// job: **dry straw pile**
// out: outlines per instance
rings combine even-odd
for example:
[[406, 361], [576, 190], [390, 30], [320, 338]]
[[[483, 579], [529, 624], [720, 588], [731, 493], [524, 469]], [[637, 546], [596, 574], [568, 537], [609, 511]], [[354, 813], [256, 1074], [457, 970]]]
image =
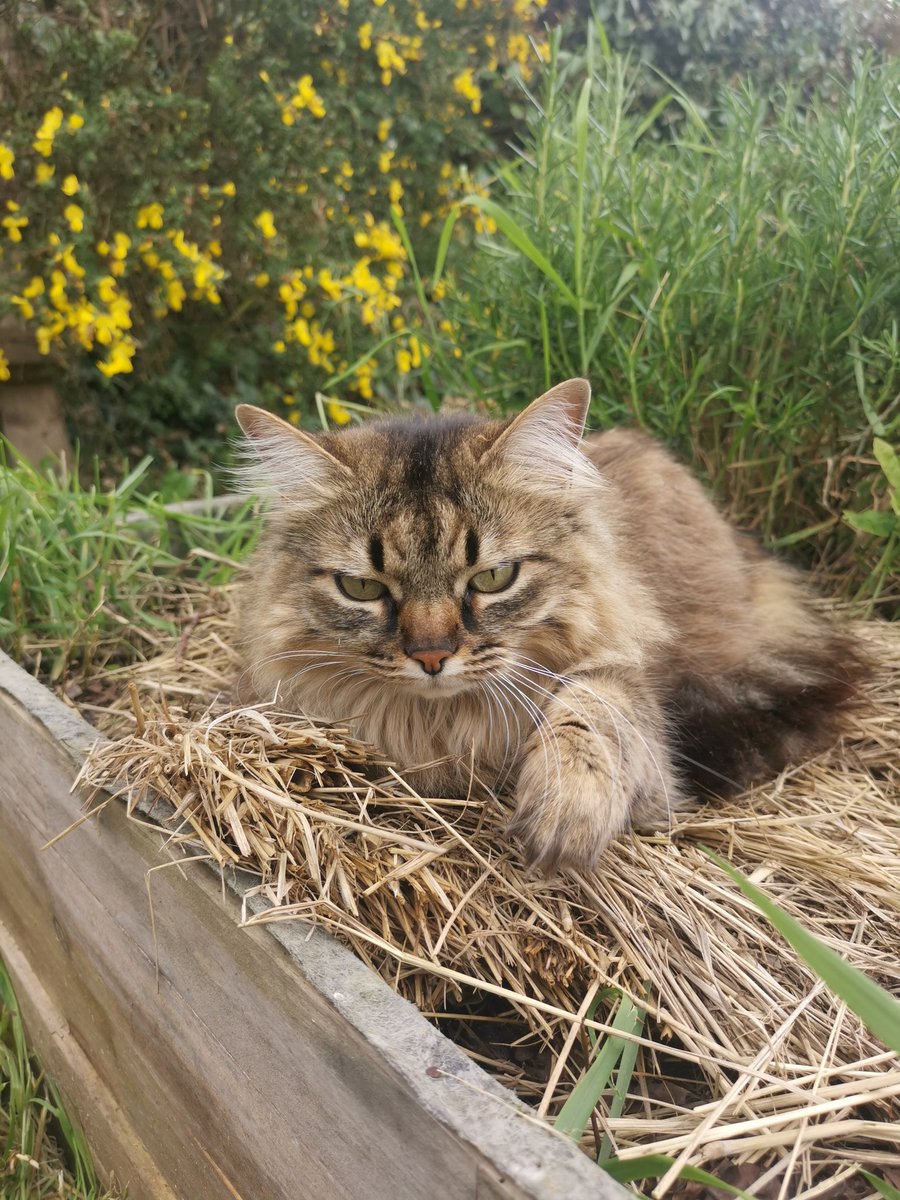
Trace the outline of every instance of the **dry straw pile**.
[[[402, 778], [372, 750], [337, 728], [319, 727], [269, 708], [232, 709], [225, 700], [234, 677], [227, 596], [195, 597], [180, 641], [170, 654], [127, 671], [129, 693], [102, 716], [119, 740], [97, 746], [82, 775], [87, 784], [114, 789], [127, 782], [130, 809], [155, 792], [169, 802], [166, 846], [253, 872], [271, 909], [249, 921], [303, 919], [331, 929], [390, 983], [451, 1032], [481, 1061], [552, 1117], [585, 1065], [591, 1031], [606, 1032], [616, 996], [624, 993], [648, 1013], [642, 1032], [627, 1036], [640, 1047], [626, 1105], [601, 1106], [584, 1138], [587, 1150], [605, 1133], [620, 1160], [658, 1152], [753, 1184], [754, 1195], [783, 1198], [859, 1195], [851, 1181], [857, 1164], [900, 1175], [900, 1064], [801, 963], [757, 910], [703, 853], [702, 845], [718, 849], [807, 927], [888, 989], [900, 986], [900, 628], [871, 623], [859, 627], [875, 665], [869, 691], [844, 746], [727, 805], [712, 805], [676, 817], [669, 831], [620, 839], [594, 875], [532, 878], [502, 832], [507, 802], [489, 798], [447, 799], [419, 795], [413, 771]], [[673, 1172], [656, 1195], [673, 1187]]]

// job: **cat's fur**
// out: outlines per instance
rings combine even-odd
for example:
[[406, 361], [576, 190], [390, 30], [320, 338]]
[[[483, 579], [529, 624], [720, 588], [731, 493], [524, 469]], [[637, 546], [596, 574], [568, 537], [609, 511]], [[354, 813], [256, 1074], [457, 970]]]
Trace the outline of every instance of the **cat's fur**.
[[[546, 870], [562, 865], [589, 866], [628, 823], [666, 825], [669, 812], [694, 785], [729, 793], [832, 742], [859, 665], [851, 643], [815, 612], [794, 575], [725, 523], [692, 476], [655, 442], [632, 430], [616, 430], [580, 439], [590, 393], [586, 380], [571, 380], [551, 390], [511, 421], [402, 417], [310, 437], [261, 410], [243, 405], [236, 411], [271, 498], [265, 537], [250, 566], [240, 621], [250, 699], [272, 700], [320, 719], [345, 721], [406, 769], [434, 763], [414, 776], [418, 789], [433, 794], [465, 792], [474, 776], [493, 786], [511, 783], [517, 796], [513, 827], [531, 860]], [[478, 573], [512, 562], [521, 564], [514, 583], [493, 595], [469, 586]], [[377, 580], [389, 588], [385, 599], [357, 601], [341, 593], [338, 576]]]

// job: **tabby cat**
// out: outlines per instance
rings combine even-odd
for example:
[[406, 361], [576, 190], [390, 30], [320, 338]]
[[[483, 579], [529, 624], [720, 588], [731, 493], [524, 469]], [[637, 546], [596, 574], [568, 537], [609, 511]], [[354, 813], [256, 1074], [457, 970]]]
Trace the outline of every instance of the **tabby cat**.
[[624, 428], [581, 438], [591, 387], [576, 378], [554, 387], [511, 420], [405, 416], [312, 436], [251, 405], [236, 408], [251, 460], [252, 484], [270, 495], [266, 533], [248, 571], [240, 620], [249, 700], [271, 701], [318, 719], [343, 721], [407, 769], [423, 794], [465, 793], [474, 778], [492, 787], [513, 786], [516, 806], [512, 827], [530, 861], [543, 870], [591, 867], [611, 840], [631, 823], [658, 827], [693, 788], [730, 793], [826, 746], [834, 737], [860, 667], [851, 641], [818, 615], [793, 574], [728, 525], [687, 470], [647, 436]]

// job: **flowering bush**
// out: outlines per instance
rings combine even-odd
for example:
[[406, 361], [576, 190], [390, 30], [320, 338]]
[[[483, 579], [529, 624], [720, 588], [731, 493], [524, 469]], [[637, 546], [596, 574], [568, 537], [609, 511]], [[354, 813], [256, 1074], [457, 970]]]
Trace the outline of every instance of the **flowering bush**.
[[284, 406], [296, 421], [317, 390], [340, 381], [343, 396], [367, 402], [377, 397], [384, 376], [415, 372], [429, 350], [417, 332], [416, 282], [408, 253], [431, 242], [455, 199], [480, 184], [492, 165], [494, 138], [508, 128], [513, 72], [529, 77], [539, 64], [543, 0], [340, 0], [336, 4], [291, 0], [236, 6], [220, 0], [199, 8], [187, 2], [165, 21], [150, 1], [97, 8], [84, 0], [64, 0], [45, 14], [24, 0], [7, 8], [13, 63], [0, 95], [4, 139], [0, 145], [0, 305], [26, 324], [65, 383], [69, 401], [129, 446], [167, 424], [201, 437], [225, 418], [225, 392]]

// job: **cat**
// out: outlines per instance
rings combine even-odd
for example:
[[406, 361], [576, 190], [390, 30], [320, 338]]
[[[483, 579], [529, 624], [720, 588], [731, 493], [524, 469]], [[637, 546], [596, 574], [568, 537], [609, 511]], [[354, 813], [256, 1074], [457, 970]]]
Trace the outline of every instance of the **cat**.
[[796, 576], [728, 524], [687, 469], [651, 438], [627, 428], [582, 437], [590, 396], [589, 382], [574, 378], [551, 389], [510, 420], [487, 420], [470, 415], [394, 417], [313, 436], [254, 406], [238, 405], [253, 489], [270, 497], [264, 537], [250, 564], [239, 616], [247, 700], [272, 701], [320, 720], [345, 722], [412, 775], [423, 795], [466, 794], [474, 778], [494, 788], [513, 787], [516, 803], [510, 829], [536, 870], [591, 869], [613, 838], [632, 824], [659, 828], [696, 788], [727, 796], [825, 747], [836, 738], [862, 664], [851, 639], [819, 615]]

